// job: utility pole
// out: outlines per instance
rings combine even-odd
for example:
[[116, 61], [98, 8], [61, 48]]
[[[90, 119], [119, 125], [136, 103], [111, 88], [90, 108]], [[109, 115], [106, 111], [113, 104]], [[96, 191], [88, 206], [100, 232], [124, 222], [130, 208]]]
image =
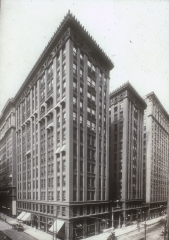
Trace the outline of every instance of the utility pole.
[[145, 240], [146, 240], [146, 225], [147, 227], [146, 221], [144, 226], [145, 228]]

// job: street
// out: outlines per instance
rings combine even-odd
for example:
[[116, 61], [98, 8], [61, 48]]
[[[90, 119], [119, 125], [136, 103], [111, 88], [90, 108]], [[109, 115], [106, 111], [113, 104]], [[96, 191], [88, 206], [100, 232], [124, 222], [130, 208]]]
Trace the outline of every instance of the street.
[[12, 240], [36, 240], [36, 239], [29, 235], [23, 232], [19, 232], [16, 230], [12, 229], [12, 227], [7, 223], [1, 220], [0, 221], [0, 231], [1, 231], [8, 237]]
[[[164, 240], [164, 236], [162, 235], [162, 231], [164, 231], [164, 225], [163, 223], [159, 223], [150, 227], [147, 227], [146, 234], [146, 239], [147, 240]], [[118, 237], [117, 239], [120, 240], [141, 240], [145, 239], [144, 236], [145, 238], [145, 229], [143, 228], [141, 228], [140, 232], [137, 230], [136, 230], [132, 232], [127, 233], [124, 235]]]

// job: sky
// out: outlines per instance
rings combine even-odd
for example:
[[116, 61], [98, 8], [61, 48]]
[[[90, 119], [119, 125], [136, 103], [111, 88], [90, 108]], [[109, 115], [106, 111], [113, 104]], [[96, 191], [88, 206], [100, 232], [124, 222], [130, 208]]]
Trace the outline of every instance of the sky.
[[110, 93], [128, 80], [142, 97], [153, 91], [165, 108], [169, 113], [169, 20], [169, 0], [61, 0], [1, 0], [0, 19], [0, 113], [8, 99], [15, 96], [47, 44], [69, 10], [78, 20], [106, 53], [113, 62], [115, 66], [110, 75]]

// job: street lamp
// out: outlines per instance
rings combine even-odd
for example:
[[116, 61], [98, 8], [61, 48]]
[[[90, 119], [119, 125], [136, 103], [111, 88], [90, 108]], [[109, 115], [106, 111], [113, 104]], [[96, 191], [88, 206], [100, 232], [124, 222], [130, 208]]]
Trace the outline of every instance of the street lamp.
[[[58, 238], [56, 237], [57, 233], [57, 209], [55, 208], [54, 207], [53, 212], [53, 240], [55, 240], [55, 237]], [[54, 218], [55, 216], [56, 220], [56, 233], [55, 235], [55, 231], [54, 230], [55, 230], [54, 221], [55, 223]], [[56, 211], [56, 215], [54, 216], [55, 211]]]

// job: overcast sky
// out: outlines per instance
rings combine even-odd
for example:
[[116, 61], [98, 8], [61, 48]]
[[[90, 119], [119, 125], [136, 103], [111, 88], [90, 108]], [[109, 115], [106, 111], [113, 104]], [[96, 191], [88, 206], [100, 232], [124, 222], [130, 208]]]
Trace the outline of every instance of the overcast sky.
[[142, 97], [143, 96], [153, 91], [169, 113], [169, 15], [169, 1], [159, 0], [76, 0], [1, 0], [0, 39], [0, 113], [9, 98], [14, 97], [42, 52], [66, 14], [70, 10], [111, 59], [114, 63], [115, 67], [111, 72], [110, 91], [112, 91], [127, 81], [129, 81]]

